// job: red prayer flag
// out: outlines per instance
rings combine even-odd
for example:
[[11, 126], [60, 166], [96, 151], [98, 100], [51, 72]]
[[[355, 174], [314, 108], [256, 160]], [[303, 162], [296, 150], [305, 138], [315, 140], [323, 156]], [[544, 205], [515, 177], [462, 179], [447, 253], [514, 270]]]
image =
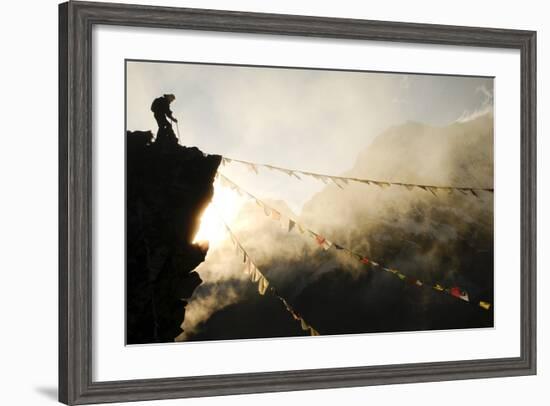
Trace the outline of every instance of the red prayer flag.
[[369, 259], [365, 257], [364, 256], [361, 260], [361, 262], [365, 264], [369, 264]]
[[326, 239], [320, 235], [317, 235], [316, 238], [316, 240], [319, 245], [323, 245], [325, 243]]
[[450, 294], [456, 297], [461, 298], [463, 295], [461, 291], [458, 287], [452, 287], [450, 290]]

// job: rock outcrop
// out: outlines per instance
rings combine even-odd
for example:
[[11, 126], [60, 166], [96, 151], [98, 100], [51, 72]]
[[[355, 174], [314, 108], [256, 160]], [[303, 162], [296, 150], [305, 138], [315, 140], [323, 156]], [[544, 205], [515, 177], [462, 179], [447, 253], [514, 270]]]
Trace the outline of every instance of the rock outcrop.
[[200, 216], [212, 198], [214, 177], [221, 160], [221, 156], [204, 154], [197, 148], [188, 148], [173, 142], [152, 142], [152, 132], [127, 131], [126, 237], [126, 340], [128, 344], [171, 342], [182, 332], [181, 325], [184, 319], [187, 301], [202, 281], [195, 269], [205, 258], [208, 246], [192, 243], [198, 229]]

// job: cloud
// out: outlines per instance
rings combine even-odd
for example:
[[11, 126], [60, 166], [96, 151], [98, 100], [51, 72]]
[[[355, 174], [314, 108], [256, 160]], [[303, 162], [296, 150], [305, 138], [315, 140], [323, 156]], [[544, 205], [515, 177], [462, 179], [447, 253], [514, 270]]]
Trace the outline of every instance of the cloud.
[[484, 116], [488, 114], [493, 114], [494, 104], [494, 97], [492, 87], [490, 90], [487, 86], [483, 85], [476, 88], [476, 93], [481, 94], [483, 98], [479, 106], [473, 111], [465, 110], [456, 121], [459, 122], [466, 122]]
[[[491, 88], [492, 83], [490, 79], [426, 75], [296, 69], [287, 69], [191, 64], [129, 62], [127, 66], [128, 79], [127, 116], [129, 129], [156, 130], [156, 125], [149, 108], [153, 99], [163, 93], [174, 93], [177, 98], [172, 108], [179, 120], [182, 143], [199, 147], [203, 152], [325, 173], [340, 173], [350, 169], [358, 152], [364, 150], [376, 136], [387, 128], [411, 120], [420, 121], [428, 124], [443, 125], [455, 120], [466, 110], [475, 110], [484, 94], [474, 91], [482, 85]], [[297, 210], [319, 190], [317, 183], [300, 184], [288, 182], [286, 178], [274, 174], [267, 183], [264, 178], [247, 178], [248, 185], [263, 195], [275, 198], [274, 189], [281, 190], [293, 209]], [[393, 100], [402, 100], [408, 103], [394, 103]]]

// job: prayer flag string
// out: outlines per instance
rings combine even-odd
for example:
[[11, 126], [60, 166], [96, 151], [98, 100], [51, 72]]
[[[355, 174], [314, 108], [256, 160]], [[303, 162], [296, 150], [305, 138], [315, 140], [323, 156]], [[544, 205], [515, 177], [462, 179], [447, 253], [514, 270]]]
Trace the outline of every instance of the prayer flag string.
[[237, 255], [242, 256], [244, 265], [244, 272], [249, 275], [252, 282], [258, 283], [258, 293], [263, 296], [268, 291], [279, 300], [282, 302], [286, 310], [292, 315], [293, 319], [299, 322], [302, 330], [307, 332], [312, 336], [320, 336], [319, 332], [303, 319], [288, 302], [285, 298], [282, 297], [259, 269], [249, 255], [228, 225], [221, 219], [230, 237], [233, 244], [236, 249]]
[[255, 201], [257, 205], [263, 208], [264, 214], [274, 220], [279, 221], [280, 225], [289, 232], [296, 228], [300, 234], [306, 234], [315, 241], [318, 246], [325, 250], [333, 248], [346, 254], [364, 264], [370, 266], [374, 269], [381, 270], [392, 274], [401, 280], [413, 286], [428, 287], [438, 292], [446, 294], [471, 304], [476, 305], [485, 310], [492, 308], [490, 303], [483, 301], [476, 303], [470, 300], [468, 293], [456, 286], [450, 287], [445, 287], [438, 283], [434, 285], [429, 284], [417, 279], [405, 275], [398, 270], [384, 266], [366, 256], [353, 251], [350, 249], [331, 241], [320, 234], [313, 231], [306, 227], [295, 219], [288, 217], [247, 191], [243, 189], [220, 172], [215, 176], [219, 177], [222, 186], [226, 186], [240, 195]]
[[477, 198], [479, 197], [479, 192], [493, 193], [495, 189], [491, 188], [467, 187], [457, 186], [444, 186], [388, 181], [350, 177], [336, 176], [316, 173], [312, 172], [285, 168], [267, 164], [263, 164], [226, 157], [222, 157], [222, 166], [234, 162], [242, 164], [258, 175], [258, 167], [262, 167], [284, 173], [299, 180], [303, 179], [298, 175], [309, 176], [326, 184], [331, 182], [341, 189], [351, 181], [368, 185], [375, 185], [381, 188], [392, 186], [402, 187], [411, 190], [418, 188], [437, 196], [437, 192], [445, 192], [450, 193], [457, 191], [466, 195], [471, 195]]

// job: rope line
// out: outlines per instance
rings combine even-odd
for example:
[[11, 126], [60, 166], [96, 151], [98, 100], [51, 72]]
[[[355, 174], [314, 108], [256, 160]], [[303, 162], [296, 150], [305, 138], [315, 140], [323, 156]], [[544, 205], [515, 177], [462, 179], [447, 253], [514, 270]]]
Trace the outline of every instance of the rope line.
[[482, 300], [477, 303], [471, 301], [467, 292], [455, 286], [450, 288], [445, 287], [438, 283], [434, 285], [427, 284], [420, 280], [408, 276], [395, 269], [387, 267], [363, 255], [343, 246], [329, 240], [320, 234], [313, 231], [292, 218], [284, 216], [277, 210], [241, 187], [220, 172], [215, 176], [219, 176], [222, 186], [227, 185], [231, 190], [235, 191], [240, 195], [245, 195], [250, 199], [255, 201], [257, 205], [263, 208], [265, 215], [283, 224], [283, 217], [287, 217], [284, 220], [288, 220], [287, 231], [291, 231], [294, 227], [298, 228], [300, 234], [308, 233], [309, 236], [315, 240], [317, 244], [325, 250], [333, 247], [337, 250], [347, 253], [348, 255], [366, 265], [370, 265], [374, 269], [381, 270], [392, 274], [401, 280], [410, 284], [420, 287], [424, 286], [429, 287], [438, 292], [446, 294], [470, 304], [476, 305], [485, 310], [490, 310], [491, 304]]
[[267, 290], [278, 299], [282, 302], [288, 312], [292, 315], [293, 319], [300, 322], [300, 326], [303, 331], [307, 331], [312, 336], [320, 336], [319, 332], [304, 320], [294, 309], [285, 298], [282, 297], [267, 279], [264, 274], [260, 272], [256, 265], [233, 232], [222, 217], [222, 222], [234, 245], [237, 249], [237, 253], [243, 256], [244, 268], [245, 273], [249, 274], [253, 282], [258, 282], [258, 291], [260, 295], [264, 295]]
[[253, 162], [222, 156], [222, 164], [224, 165], [236, 162], [245, 165], [258, 175], [258, 167], [263, 167], [281, 172], [301, 180], [299, 174], [312, 177], [327, 184], [330, 179], [337, 187], [341, 188], [349, 182], [355, 182], [369, 185], [372, 184], [382, 188], [390, 186], [397, 186], [406, 188], [408, 190], [412, 190], [418, 188], [431, 193], [437, 196], [436, 191], [445, 191], [449, 193], [456, 191], [460, 192], [465, 195], [470, 194], [479, 198], [478, 192], [494, 193], [494, 188], [469, 187], [459, 186], [445, 186], [422, 184], [388, 181], [350, 177], [328, 175], [324, 174], [294, 169], [290, 169], [272, 165]]

